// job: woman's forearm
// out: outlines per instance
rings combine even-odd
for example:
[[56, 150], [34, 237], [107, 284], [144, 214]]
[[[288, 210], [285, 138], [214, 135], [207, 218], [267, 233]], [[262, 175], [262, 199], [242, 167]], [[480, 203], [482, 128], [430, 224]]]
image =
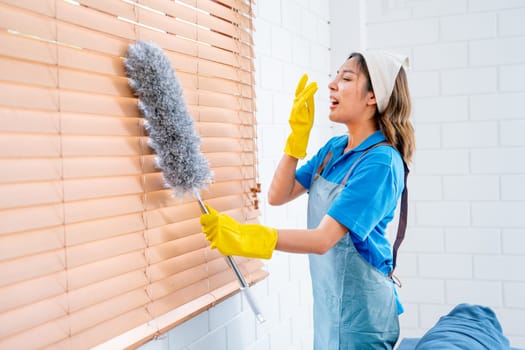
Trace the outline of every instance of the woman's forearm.
[[323, 219], [318, 227], [314, 229], [277, 229], [278, 237], [275, 249], [277, 250], [295, 253], [300, 253], [323, 254], [333, 247], [348, 231], [345, 227], [329, 216], [326, 215]]
[[298, 162], [298, 159], [285, 154], [284, 154], [279, 163], [271, 183], [268, 193], [268, 203], [271, 205], [280, 205], [288, 202], [306, 191], [295, 179], [295, 174]]

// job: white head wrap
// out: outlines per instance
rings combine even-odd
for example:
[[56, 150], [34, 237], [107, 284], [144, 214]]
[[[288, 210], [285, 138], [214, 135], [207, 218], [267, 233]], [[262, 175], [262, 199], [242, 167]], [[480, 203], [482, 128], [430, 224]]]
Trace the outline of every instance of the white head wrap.
[[378, 111], [383, 113], [388, 103], [392, 93], [397, 76], [402, 66], [408, 67], [408, 57], [394, 54], [389, 52], [377, 50], [369, 50], [365, 51], [358, 51], [364, 58], [366, 62], [370, 76], [372, 86], [376, 98]]

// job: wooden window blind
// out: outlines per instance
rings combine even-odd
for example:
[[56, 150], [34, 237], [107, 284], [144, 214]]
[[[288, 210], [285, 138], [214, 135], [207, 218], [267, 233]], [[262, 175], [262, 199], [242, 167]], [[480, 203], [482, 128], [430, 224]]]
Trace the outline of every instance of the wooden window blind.
[[[252, 35], [252, 3], [246, 0], [0, 0], [0, 349], [83, 349], [110, 344], [117, 348], [134, 347], [184, 321], [237, 291], [238, 283], [222, 256], [209, 249], [199, 223], [199, 206], [190, 198], [176, 198], [164, 187], [162, 175], [155, 165], [155, 156], [148, 146], [142, 118], [125, 74], [123, 61], [129, 44], [139, 39], [150, 41], [163, 48], [175, 69], [191, 114], [202, 140], [201, 147], [214, 172], [214, 182], [201, 195], [209, 204], [243, 222], [257, 222], [258, 213], [254, 191], [257, 183]], [[247, 281], [253, 283], [264, 278], [266, 273], [260, 260], [235, 258]]]

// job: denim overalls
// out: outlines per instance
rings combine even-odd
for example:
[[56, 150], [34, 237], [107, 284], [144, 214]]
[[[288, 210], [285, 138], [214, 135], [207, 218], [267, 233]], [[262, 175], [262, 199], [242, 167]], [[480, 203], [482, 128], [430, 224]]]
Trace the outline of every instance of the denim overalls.
[[[310, 254], [309, 258], [312, 281], [314, 308], [314, 350], [339, 350], [392, 349], [398, 339], [399, 331], [398, 315], [392, 279], [365, 261], [356, 249], [348, 232], [335, 246], [323, 255]], [[359, 159], [352, 164], [341, 184], [328, 181], [321, 176], [322, 165], [313, 178], [309, 191], [308, 208], [308, 228], [316, 228], [334, 200], [343, 188], [346, 181], [361, 158], [365, 153], [380, 144], [376, 144], [363, 152]]]

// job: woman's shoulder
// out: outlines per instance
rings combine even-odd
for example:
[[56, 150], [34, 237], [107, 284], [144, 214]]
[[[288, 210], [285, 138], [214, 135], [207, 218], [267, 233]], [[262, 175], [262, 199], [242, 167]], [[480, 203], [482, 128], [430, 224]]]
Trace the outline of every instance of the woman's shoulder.
[[363, 158], [370, 162], [377, 164], [382, 164], [392, 169], [404, 169], [403, 162], [401, 155], [397, 149], [391, 145], [386, 144], [384, 145], [380, 145], [369, 150]]

